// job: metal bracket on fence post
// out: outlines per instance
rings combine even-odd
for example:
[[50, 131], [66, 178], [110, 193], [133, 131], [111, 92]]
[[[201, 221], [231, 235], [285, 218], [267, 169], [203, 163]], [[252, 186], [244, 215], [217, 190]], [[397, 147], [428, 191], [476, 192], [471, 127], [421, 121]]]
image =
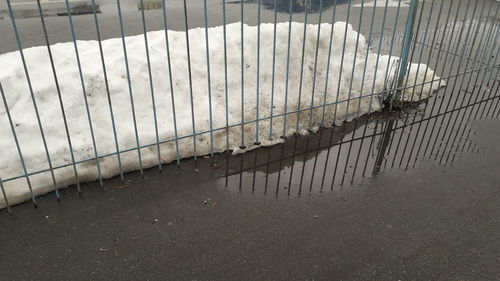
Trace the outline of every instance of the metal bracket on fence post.
[[402, 50], [402, 55], [400, 61], [398, 77], [397, 84], [397, 89], [395, 95], [391, 100], [390, 109], [392, 110], [393, 105], [395, 100], [397, 107], [399, 102], [401, 98], [402, 91], [401, 87], [403, 86], [404, 79], [406, 75], [409, 61], [408, 62], [411, 46], [411, 42], [413, 35], [413, 30], [418, 4], [418, 0], [411, 0], [410, 6], [409, 17], [406, 24], [403, 43]]

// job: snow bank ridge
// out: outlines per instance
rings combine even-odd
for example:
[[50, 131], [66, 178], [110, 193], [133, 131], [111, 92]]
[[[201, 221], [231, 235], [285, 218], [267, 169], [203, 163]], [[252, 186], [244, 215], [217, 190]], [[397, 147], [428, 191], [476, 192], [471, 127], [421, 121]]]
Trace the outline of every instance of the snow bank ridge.
[[[260, 38], [260, 75], [257, 77], [257, 28], [244, 25], [244, 84], [241, 83], [241, 43], [239, 23], [227, 25], [227, 109], [229, 128], [229, 148], [238, 153], [241, 143], [249, 149], [253, 147], [257, 135], [263, 146], [280, 142], [280, 136], [316, 130], [322, 123], [339, 125], [358, 116], [381, 109], [380, 96], [371, 94], [384, 90], [384, 82], [394, 80], [394, 71], [386, 68], [398, 63], [398, 58], [368, 52], [364, 36], [360, 35], [356, 54], [357, 33], [348, 24], [347, 35], [344, 39], [346, 23], [338, 22], [333, 25], [333, 44], [327, 72], [331, 24], [322, 24], [318, 41], [318, 25], [308, 25], [306, 29], [303, 72], [301, 84], [302, 49], [304, 24], [292, 22], [287, 86], [288, 23], [277, 23], [275, 69], [273, 78], [273, 24], [262, 24]], [[193, 100], [190, 95], [185, 33], [168, 31], [172, 72], [172, 88], [169, 79], [165, 35], [164, 31], [149, 32], [148, 37], [160, 146], [161, 162], [167, 163], [176, 159], [176, 144], [181, 158], [194, 156], [191, 102], [193, 103], [197, 154], [202, 155], [226, 150], [226, 126], [226, 101], [223, 26], [209, 28], [212, 125], [209, 121], [209, 102], [205, 42], [205, 30], [201, 28], [189, 30], [190, 38]], [[131, 171], [139, 168], [137, 147], [128, 82], [129, 77], [134, 101], [139, 143], [144, 168], [159, 164], [150, 85], [146, 60], [143, 34], [125, 38], [130, 68], [130, 78], [126, 73], [121, 38], [102, 41], [120, 152], [123, 171]], [[75, 183], [68, 143], [46, 46], [24, 49], [24, 51], [53, 166], [67, 166], [54, 170], [57, 183], [60, 188]], [[83, 161], [94, 158], [94, 153], [78, 70], [72, 42], [52, 45], [52, 49], [76, 162], [84, 161], [77, 165], [79, 181], [92, 181], [98, 178], [95, 160]], [[49, 169], [19, 52], [0, 55], [0, 79], [29, 173]], [[78, 41], [85, 87], [96, 140], [102, 177], [108, 178], [120, 173], [116, 155], [108, 156], [116, 151], [104, 78], [97, 41]], [[24, 174], [8, 121], [5, 108], [2, 102], [0, 111], [0, 177], [7, 180]], [[410, 79], [408, 86], [417, 85], [413, 101], [428, 98], [441, 82], [428, 83], [434, 76], [434, 71], [421, 64], [416, 80]], [[11, 205], [31, 198], [25, 178], [5, 182], [6, 192]], [[30, 176], [34, 195], [40, 195], [55, 189], [49, 171]], [[174, 95], [177, 129], [175, 133], [172, 101]], [[412, 90], [403, 93], [404, 99], [410, 100]], [[342, 69], [342, 43], [345, 39], [345, 52]], [[418, 64], [412, 64], [410, 72], [414, 74]], [[257, 107], [259, 113], [258, 134], [256, 128]], [[208, 132], [211, 124], [214, 131], [212, 137]], [[5, 207], [4, 200], [0, 197], [0, 207]], [[316, 46], [319, 57], [315, 65]], [[243, 137], [240, 125], [244, 120]], [[178, 142], [173, 141], [177, 132]]]

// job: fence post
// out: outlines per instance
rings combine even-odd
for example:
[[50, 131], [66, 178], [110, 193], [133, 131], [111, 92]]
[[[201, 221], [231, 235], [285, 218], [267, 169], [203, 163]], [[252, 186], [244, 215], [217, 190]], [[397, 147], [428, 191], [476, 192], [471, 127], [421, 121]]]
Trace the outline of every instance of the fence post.
[[402, 97], [401, 96], [402, 88], [404, 79], [406, 75], [408, 66], [408, 62], [411, 46], [411, 42], [413, 35], [413, 30], [418, 4], [418, 0], [411, 0], [410, 6], [409, 17], [406, 24], [404, 35], [402, 50], [402, 54], [399, 67], [399, 71], [397, 79], [397, 88], [395, 97], [391, 102], [390, 108], [392, 111], [393, 104], [395, 100], [398, 107], [398, 103]]
[[[396, 102], [396, 107], [400, 107], [399, 101], [401, 98], [401, 88], [403, 85], [404, 79], [406, 75], [408, 66], [408, 62], [410, 51], [410, 45], [413, 34], [413, 29], [415, 21], [416, 13], [418, 5], [418, 0], [411, 0], [409, 15], [409, 17], [406, 24], [402, 49], [402, 54], [399, 67], [399, 71], [397, 79], [396, 91], [395, 96], [391, 96], [390, 107], [391, 112], [394, 105], [394, 99]], [[387, 150], [389, 142], [394, 131], [395, 120], [391, 119], [388, 123], [383, 135], [382, 145], [379, 151], [374, 165], [374, 169], [371, 175], [376, 175], [380, 172], [383, 160]]]

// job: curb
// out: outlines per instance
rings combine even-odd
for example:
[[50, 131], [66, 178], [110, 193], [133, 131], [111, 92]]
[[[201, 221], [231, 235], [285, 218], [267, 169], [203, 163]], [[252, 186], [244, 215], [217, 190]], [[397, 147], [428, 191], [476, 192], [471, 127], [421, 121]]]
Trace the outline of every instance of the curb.
[[[12, 7], [15, 18], [26, 18], [39, 17], [39, 12], [37, 2], [33, 0], [29, 1], [31, 2], [12, 3]], [[66, 4], [65, 0], [43, 0], [40, 2], [42, 9], [42, 14], [45, 16], [50, 16], [67, 15], [67, 11]], [[71, 14], [73, 15], [93, 13], [92, 4], [90, 0], [69, 0], [68, 2]], [[0, 15], [9, 15], [9, 11], [5, 6], [0, 9]], [[96, 11], [99, 12], [99, 7], [100, 6], [96, 5]]]
[[[144, 10], [148, 10], [161, 9], [162, 7], [162, 1], [160, 0], [143, 0]], [[141, 0], [136, 0], [138, 10], [141, 10]]]

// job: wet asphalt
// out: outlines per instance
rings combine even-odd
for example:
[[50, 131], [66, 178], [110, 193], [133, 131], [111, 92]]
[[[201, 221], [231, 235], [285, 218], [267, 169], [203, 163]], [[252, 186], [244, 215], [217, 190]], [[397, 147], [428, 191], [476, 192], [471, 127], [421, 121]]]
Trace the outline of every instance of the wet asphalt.
[[392, 169], [347, 188], [330, 191], [296, 194], [253, 193], [249, 189], [239, 190], [230, 184], [227, 188], [221, 178], [223, 168], [213, 166], [211, 159], [199, 159], [195, 173], [192, 160], [185, 160], [180, 167], [170, 164], [162, 174], [156, 169], [147, 170], [143, 179], [134, 173], [127, 175], [125, 184], [116, 178], [106, 181], [104, 190], [96, 182], [83, 185], [83, 194], [77, 197], [75, 188], [62, 190], [63, 201], [57, 202], [53, 193], [39, 197], [39, 208], [35, 210], [29, 202], [14, 207], [12, 216], [3, 211], [0, 215], [0, 265], [3, 280], [496, 280], [500, 274], [500, 220], [500, 121], [491, 119], [471, 122], [475, 135], [471, 140], [478, 145], [478, 153], [461, 153], [451, 167], [439, 165], [433, 160], [425, 160], [418, 169]]
[[[96, 181], [82, 185], [83, 193], [78, 196], [74, 187], [61, 190], [62, 201], [57, 202], [52, 192], [38, 198], [38, 210], [29, 201], [13, 207], [11, 216], [4, 209], [0, 213], [0, 280], [498, 280], [500, 273], [500, 124], [498, 118], [498, 79], [493, 78], [493, 98], [443, 117], [444, 125], [458, 118], [483, 107], [496, 118], [485, 117], [478, 121], [465, 120], [464, 128], [450, 130], [451, 139], [437, 152], [433, 149], [425, 157], [406, 169], [404, 164], [413, 162], [412, 155], [404, 157], [396, 146], [398, 136], [408, 137], [410, 148], [420, 123], [411, 123], [393, 136], [394, 143], [387, 153], [382, 147], [388, 116], [370, 116], [346, 127], [326, 130], [306, 137], [291, 138], [281, 145], [236, 156], [217, 155], [214, 159], [184, 159], [180, 167], [167, 164], [161, 174], [157, 168], [147, 170], [143, 179], [136, 173], [127, 173], [125, 183], [116, 178], [106, 181], [103, 189]], [[343, 145], [343, 154], [337, 144], [327, 155], [332, 143], [326, 136], [332, 135], [333, 143], [347, 141], [355, 130], [359, 136], [363, 125], [369, 126], [373, 147], [369, 137], [360, 148], [361, 163], [369, 163], [366, 178], [352, 168], [354, 153], [344, 166], [348, 142]], [[37, 19], [19, 19], [23, 38], [28, 46], [43, 45], [43, 35], [36, 31]], [[66, 42], [70, 37], [65, 17], [49, 17], [49, 30], [54, 42]], [[104, 38], [116, 37], [119, 32], [111, 6], [104, 5], [100, 16], [105, 26]], [[132, 2], [125, 9], [127, 34], [141, 34], [140, 15], [132, 8]], [[79, 39], [95, 39], [95, 30], [88, 28], [93, 17], [84, 15], [75, 17]], [[152, 29], [160, 29], [161, 15], [156, 11], [148, 11]], [[325, 189], [321, 183], [321, 173], [309, 175], [317, 158], [318, 171], [328, 168]], [[0, 53], [16, 49], [14, 40], [0, 40]], [[0, 19], [0, 32], [11, 37], [10, 21]], [[339, 161], [339, 176], [330, 189], [331, 169]], [[381, 173], [374, 175], [372, 167], [380, 154], [383, 165]], [[353, 184], [338, 185], [343, 170], [347, 172], [347, 184], [352, 174]], [[193, 26], [203, 26], [203, 17], [191, 16]], [[232, 21], [238, 21], [239, 5], [233, 5]], [[436, 98], [459, 97], [466, 93], [448, 94], [440, 93]], [[173, 5], [172, 19], [184, 17]], [[428, 142], [432, 145], [434, 136], [431, 131]], [[220, 9], [220, 3], [213, 3], [213, 9]], [[354, 142], [353, 151], [357, 151], [358, 142]], [[441, 157], [447, 162], [429, 159]]]

